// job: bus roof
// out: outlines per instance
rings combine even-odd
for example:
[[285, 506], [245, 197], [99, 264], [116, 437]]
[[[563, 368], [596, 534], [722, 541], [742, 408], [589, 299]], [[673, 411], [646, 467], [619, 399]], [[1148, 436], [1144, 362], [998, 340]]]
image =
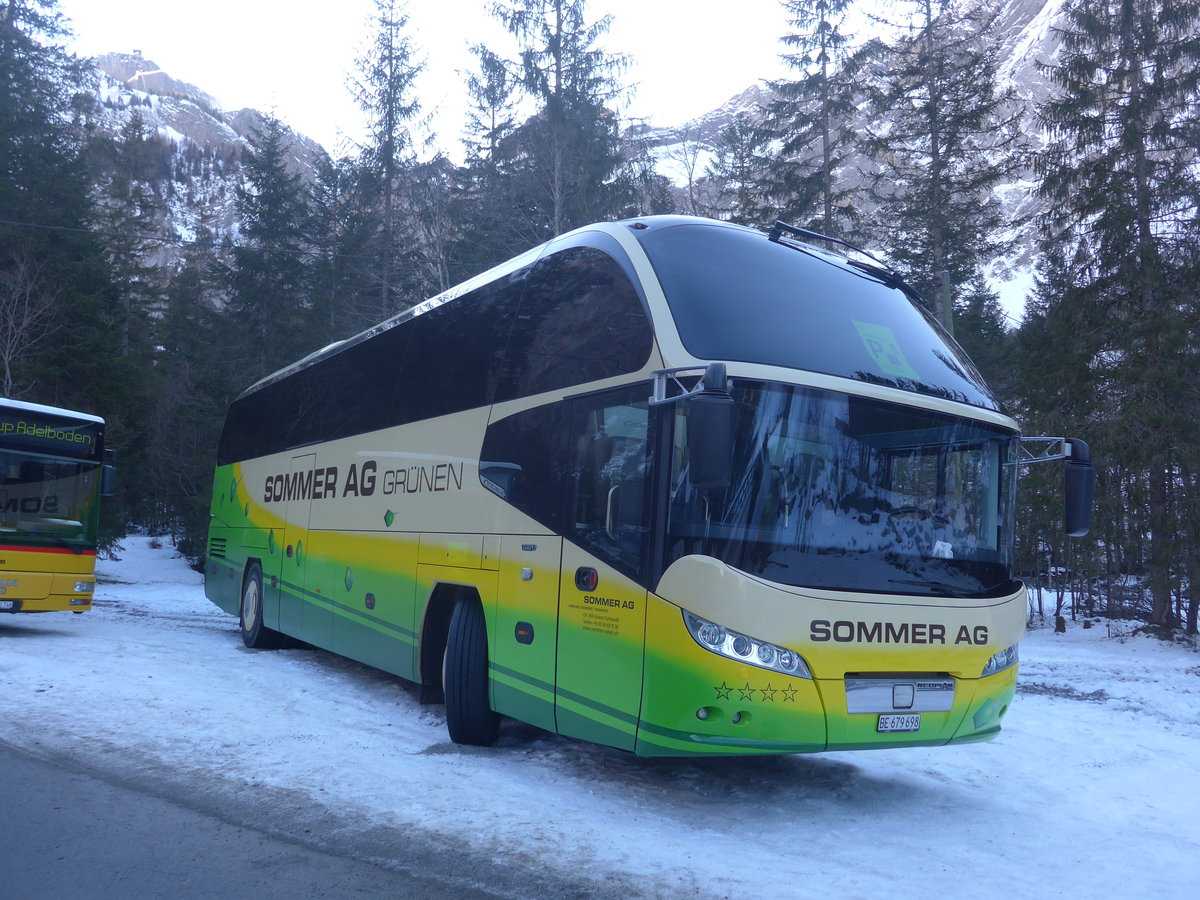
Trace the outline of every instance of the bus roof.
[[104, 419], [95, 415], [67, 409], [6, 398], [0, 398], [0, 409], [11, 409], [29, 413], [57, 416], [76, 419], [80, 421], [104, 424]]

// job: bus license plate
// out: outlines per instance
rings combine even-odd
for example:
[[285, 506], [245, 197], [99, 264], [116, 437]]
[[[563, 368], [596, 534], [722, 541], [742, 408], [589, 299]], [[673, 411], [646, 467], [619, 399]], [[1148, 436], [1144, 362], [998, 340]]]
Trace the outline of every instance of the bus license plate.
[[921, 718], [920, 714], [880, 714], [878, 722], [877, 731], [881, 733], [915, 732], [919, 730]]
[[11, 600], [0, 600], [0, 610], [10, 610], [14, 609], [15, 601]]

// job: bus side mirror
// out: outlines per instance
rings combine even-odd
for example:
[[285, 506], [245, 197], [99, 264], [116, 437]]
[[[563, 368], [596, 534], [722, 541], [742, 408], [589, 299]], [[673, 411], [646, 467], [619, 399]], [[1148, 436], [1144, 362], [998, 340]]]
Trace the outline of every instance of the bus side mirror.
[[688, 446], [690, 483], [697, 488], [727, 488], [732, 480], [735, 403], [729, 390], [724, 364], [714, 363], [709, 365], [703, 378], [700, 391], [688, 396]]
[[107, 497], [116, 495], [116, 470], [114, 466], [110, 465], [104, 465], [101, 469], [101, 495]]
[[1065, 529], [1068, 536], [1079, 537], [1087, 535], [1091, 524], [1095, 477], [1090, 448], [1084, 441], [1077, 439], [1069, 439], [1070, 453], [1065, 465]]

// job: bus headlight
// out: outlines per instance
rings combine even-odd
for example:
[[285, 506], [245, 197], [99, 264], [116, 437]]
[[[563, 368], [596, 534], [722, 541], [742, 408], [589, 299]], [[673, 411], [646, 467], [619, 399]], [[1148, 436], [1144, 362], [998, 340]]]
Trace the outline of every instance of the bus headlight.
[[78, 581], [74, 584], [73, 591], [77, 593], [90, 592], [94, 590], [94, 581]]
[[993, 655], [987, 662], [984, 667], [980, 677], [984, 678], [1004, 670], [1014, 665], [1018, 662], [1018, 645], [1014, 645]]
[[702, 645], [710, 649], [716, 649], [724, 646], [726, 639], [726, 633], [724, 629], [714, 623], [704, 622], [694, 634]]
[[794, 651], [731, 630], [686, 611], [683, 614], [687, 629], [695, 641], [706, 650], [737, 661], [789, 675], [811, 679], [811, 674], [804, 660]]

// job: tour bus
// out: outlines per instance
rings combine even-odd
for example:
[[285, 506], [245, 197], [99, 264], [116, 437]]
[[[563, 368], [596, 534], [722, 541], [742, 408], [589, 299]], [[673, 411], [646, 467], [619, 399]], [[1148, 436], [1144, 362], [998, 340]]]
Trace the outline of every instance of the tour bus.
[[0, 612], [17, 613], [60, 611], [85, 612], [92, 607], [100, 495], [111, 495], [116, 470], [104, 464], [104, 420], [95, 416], [54, 407], [0, 398]]
[[303, 642], [377, 667], [418, 684], [423, 702], [443, 703], [453, 741], [486, 746], [497, 738], [500, 716], [644, 755], [784, 753], [970, 742], [995, 737], [1014, 695], [1027, 598], [1013, 571], [1014, 498], [1019, 464], [1032, 458], [1066, 460], [1069, 532], [1087, 533], [1093, 475], [1086, 443], [1059, 438], [1023, 451], [1019, 431], [962, 352], [893, 271], [845, 244], [779, 223], [769, 232], [689, 217], [652, 217], [581, 227], [349, 339], [330, 346], [254, 384], [231, 404], [219, 446], [206, 565], [206, 596], [240, 620], [243, 641], [253, 649]]

